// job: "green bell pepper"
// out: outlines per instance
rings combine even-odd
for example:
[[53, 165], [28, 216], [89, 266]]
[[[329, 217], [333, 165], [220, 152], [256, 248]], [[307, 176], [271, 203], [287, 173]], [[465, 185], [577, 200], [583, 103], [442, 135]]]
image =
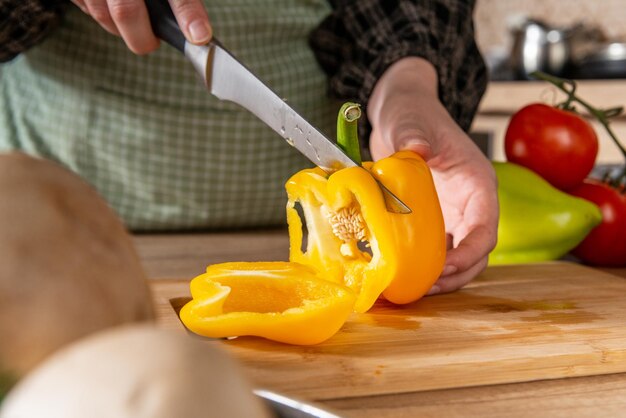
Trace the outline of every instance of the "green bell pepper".
[[11, 375], [5, 372], [0, 372], [0, 407], [9, 391], [16, 382], [16, 379]]
[[557, 259], [566, 254], [583, 240], [590, 230], [601, 222], [602, 216], [600, 209], [594, 204], [586, 200], [569, 195], [555, 188], [533, 171], [513, 163], [493, 162], [498, 180], [498, 194], [500, 205], [500, 219], [498, 229], [498, 244], [489, 256], [489, 265], [538, 262]]

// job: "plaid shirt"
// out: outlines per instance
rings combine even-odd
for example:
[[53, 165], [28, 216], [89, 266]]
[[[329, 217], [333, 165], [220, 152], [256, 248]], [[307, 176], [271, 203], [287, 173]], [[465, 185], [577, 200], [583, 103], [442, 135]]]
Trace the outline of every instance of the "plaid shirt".
[[20, 53], [40, 42], [60, 21], [65, 2], [52, 0], [0, 0], [0, 62], [5, 62], [11, 60]]
[[[438, 74], [440, 99], [452, 116], [463, 129], [468, 130], [486, 86], [487, 76], [485, 66], [474, 39], [472, 15], [474, 0], [433, 0], [427, 1], [411, 0], [330, 0], [334, 10], [311, 35], [310, 44], [321, 66], [330, 78], [330, 90], [332, 95], [341, 99], [349, 99], [366, 103], [377, 80], [389, 66], [401, 58], [408, 56], [415, 56], [424, 58], [433, 64]], [[60, 21], [66, 1], [54, 0], [0, 0], [0, 62], [7, 61], [41, 41]]]
[[438, 76], [438, 88], [440, 99], [452, 116], [464, 130], [468, 130], [487, 83], [487, 74], [485, 65], [475, 42], [472, 15], [474, 0], [330, 0], [335, 11], [311, 34], [310, 43], [320, 64], [330, 77], [331, 93], [342, 99], [352, 99], [366, 104], [376, 82], [387, 68], [399, 59], [409, 56], [423, 57], [435, 66]]

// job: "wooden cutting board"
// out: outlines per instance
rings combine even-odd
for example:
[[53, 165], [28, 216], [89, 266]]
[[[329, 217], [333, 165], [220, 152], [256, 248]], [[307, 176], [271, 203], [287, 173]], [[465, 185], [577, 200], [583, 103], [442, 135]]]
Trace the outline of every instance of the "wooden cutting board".
[[[231, 340], [206, 340], [208, 344], [220, 344], [242, 362], [256, 385], [311, 400], [319, 400], [537, 380], [626, 372], [626, 279], [570, 263], [557, 262], [533, 265], [492, 267], [464, 289], [455, 293], [425, 298], [411, 305], [395, 306], [381, 300], [366, 314], [354, 314], [336, 336], [321, 345], [305, 347], [285, 345], [253, 337], [242, 337]], [[188, 280], [154, 280], [152, 284], [160, 326], [187, 332], [175, 313], [189, 297]]]

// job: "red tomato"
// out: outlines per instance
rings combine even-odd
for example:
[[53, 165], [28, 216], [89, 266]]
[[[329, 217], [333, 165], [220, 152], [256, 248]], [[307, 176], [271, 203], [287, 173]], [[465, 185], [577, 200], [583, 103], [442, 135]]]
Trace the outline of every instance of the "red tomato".
[[542, 104], [537, 103], [526, 106], [515, 113], [509, 123], [505, 137], [505, 153], [508, 160], [533, 170], [558, 189], [569, 190], [580, 184], [591, 171], [594, 165], [598, 151], [598, 141], [595, 131], [587, 121], [575, 113], [558, 109]]
[[621, 191], [597, 180], [587, 179], [582, 185], [569, 192], [572, 194], [590, 201], [596, 204], [600, 207], [603, 217], [602, 222], [592, 230], [582, 243], [571, 252], [585, 262], [594, 265], [615, 267], [626, 266], [626, 191]]

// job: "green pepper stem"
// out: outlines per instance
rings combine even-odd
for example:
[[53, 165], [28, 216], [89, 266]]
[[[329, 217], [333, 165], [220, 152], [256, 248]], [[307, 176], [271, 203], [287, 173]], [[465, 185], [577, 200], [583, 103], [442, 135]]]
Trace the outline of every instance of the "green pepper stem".
[[626, 178], [626, 150], [622, 145], [609, 125], [609, 119], [622, 113], [624, 107], [616, 107], [608, 109], [599, 109], [593, 106], [575, 94], [576, 84], [573, 80], [564, 79], [544, 73], [540, 71], [536, 71], [530, 74], [532, 77], [546, 81], [554, 85], [568, 95], [566, 100], [561, 107], [566, 110], [572, 110], [571, 103], [573, 101], [577, 102], [585, 108], [602, 125], [622, 154], [624, 158], [625, 162], [622, 172], [615, 181], [619, 183], [621, 179]]
[[344, 152], [349, 157], [359, 165], [362, 163], [358, 134], [357, 121], [361, 115], [360, 105], [356, 103], [348, 102], [343, 104], [339, 112], [337, 120], [337, 142], [339, 146]]

